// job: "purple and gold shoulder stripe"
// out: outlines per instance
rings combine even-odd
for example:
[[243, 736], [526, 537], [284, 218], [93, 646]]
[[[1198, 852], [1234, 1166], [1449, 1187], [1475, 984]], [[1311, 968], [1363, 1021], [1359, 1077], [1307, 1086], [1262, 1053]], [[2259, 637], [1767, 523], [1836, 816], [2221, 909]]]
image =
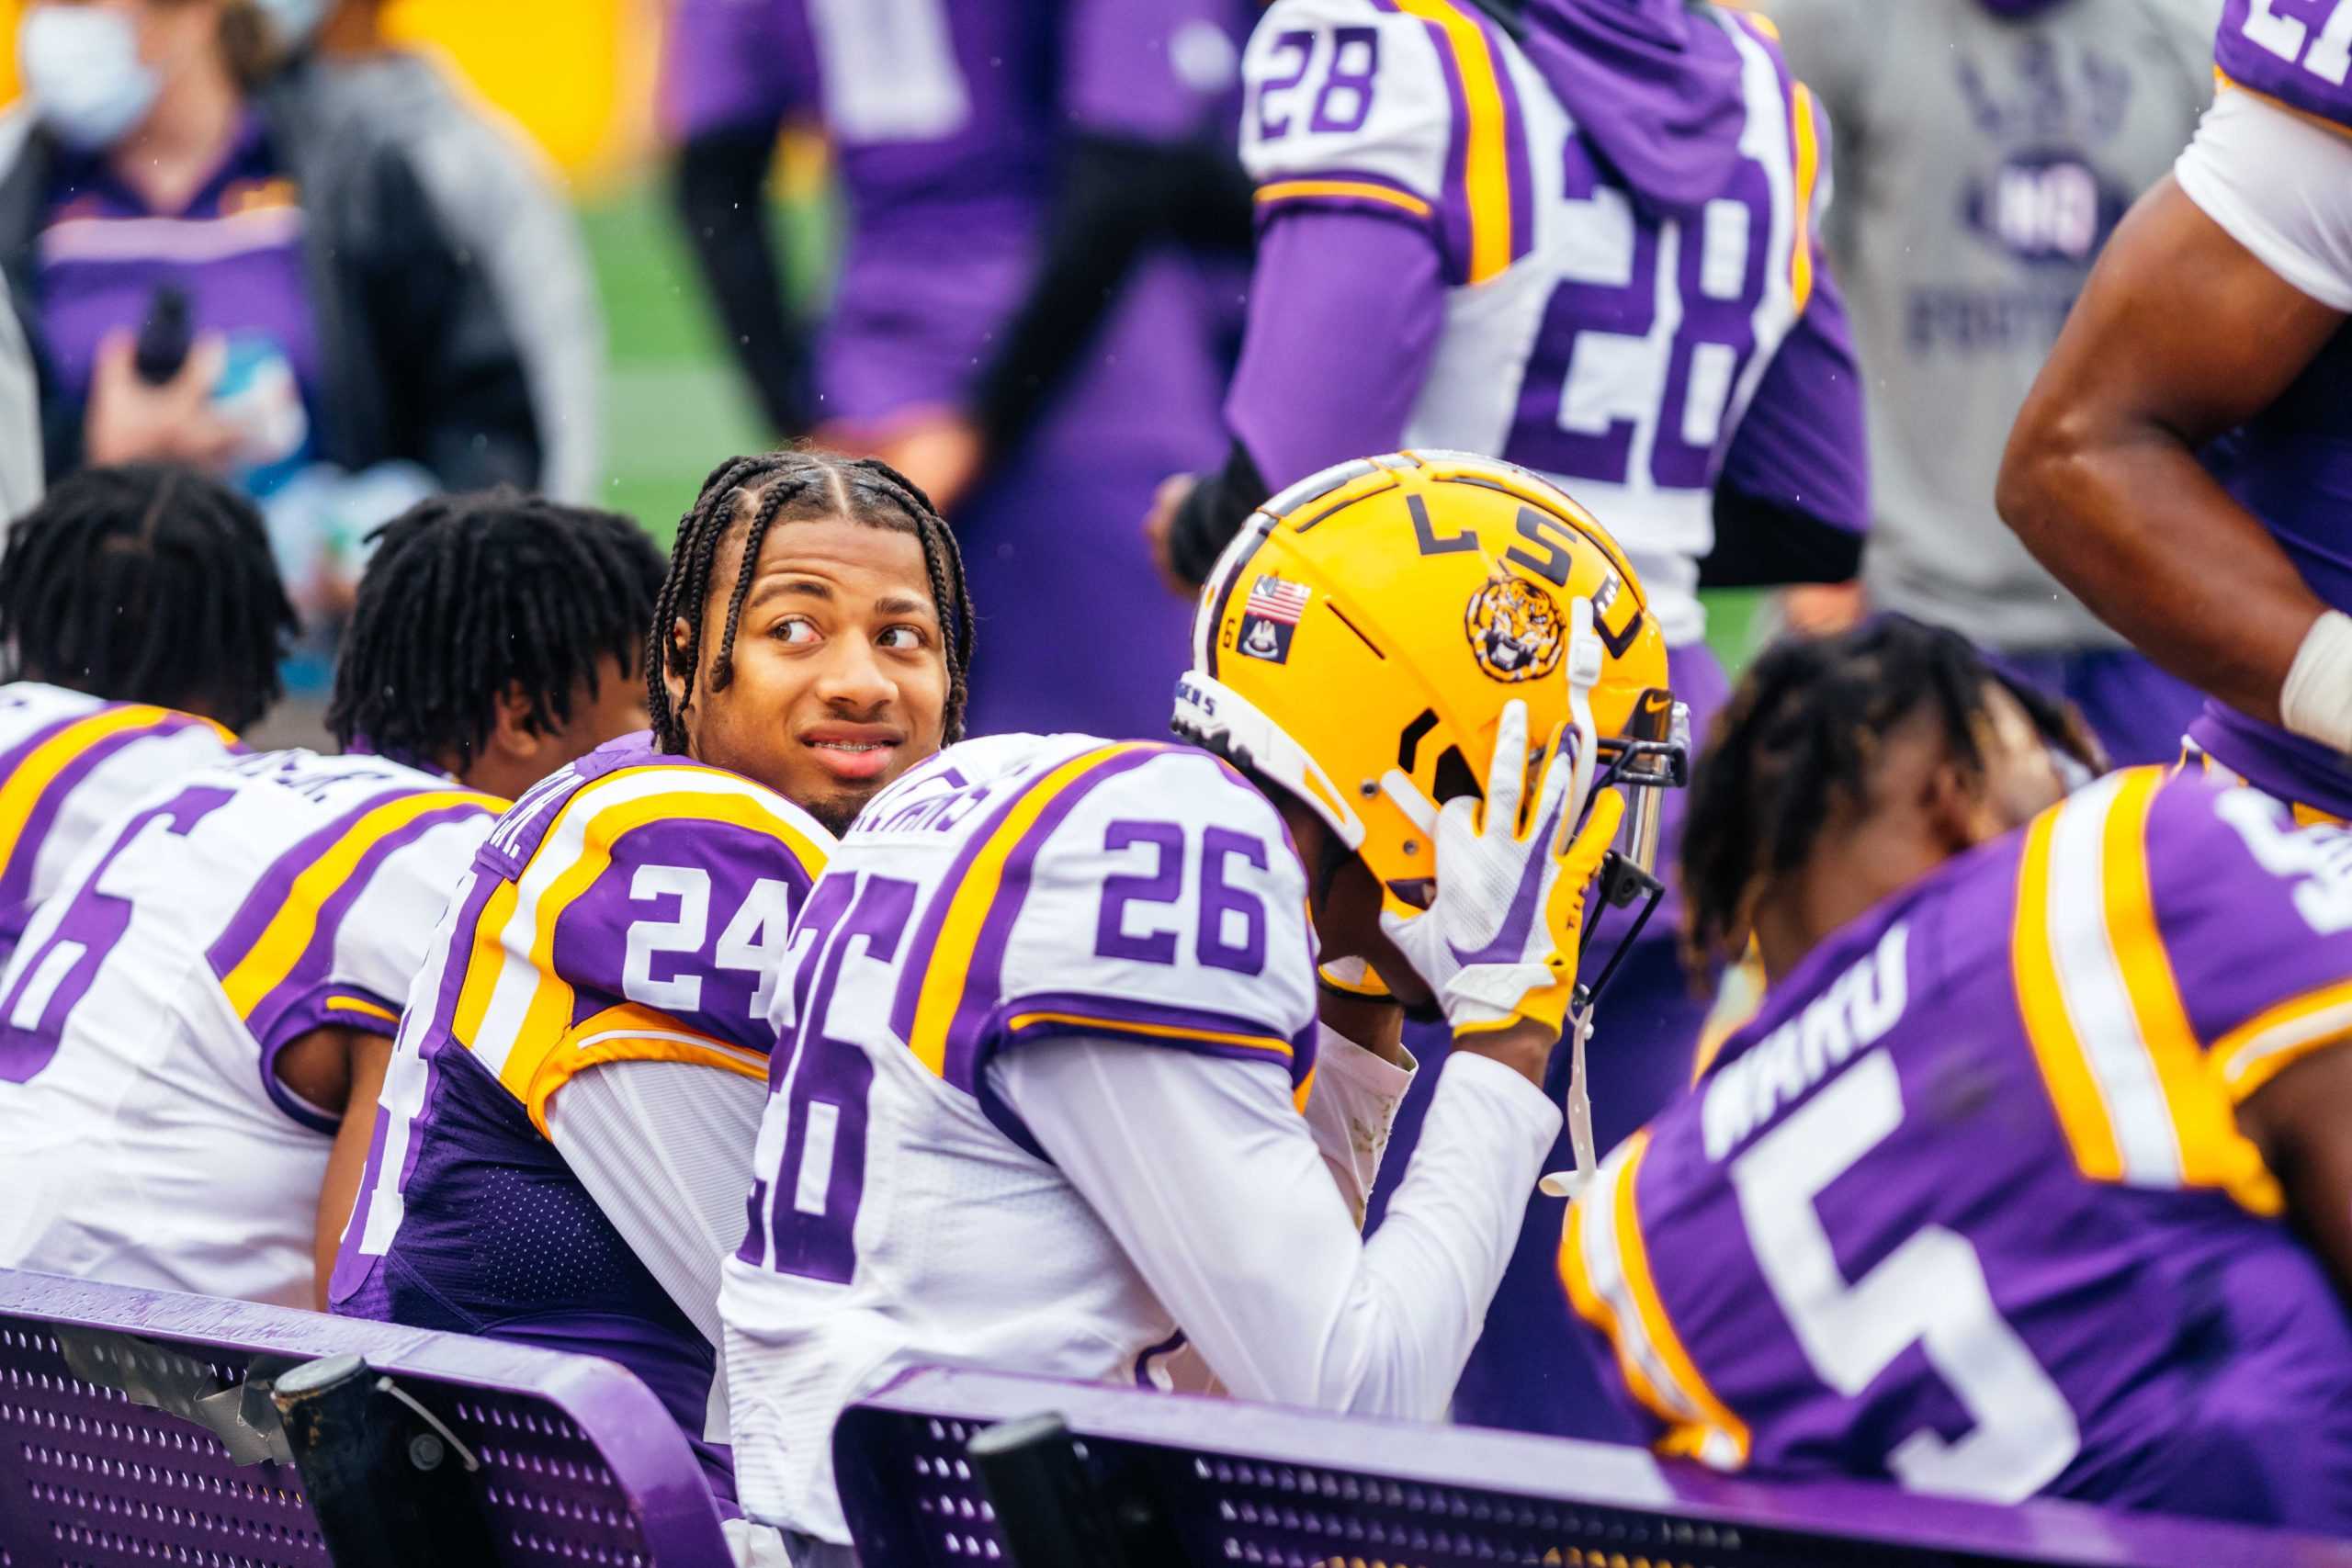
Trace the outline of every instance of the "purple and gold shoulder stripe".
[[16, 908], [29, 896], [35, 856], [71, 794], [102, 765], [141, 742], [201, 729], [214, 735], [226, 753], [242, 750], [233, 733], [210, 720], [158, 705], [114, 705], [39, 728], [0, 756], [0, 909]]
[[[759, 869], [788, 874], [798, 898], [821, 873], [830, 852], [830, 837], [813, 821], [774, 793], [721, 770], [652, 764], [618, 770], [584, 784], [549, 815], [527, 861], [510, 876], [480, 871], [452, 935], [452, 961], [462, 965], [447, 1021], [449, 1033], [538, 1118], [548, 1097], [571, 1071], [623, 1055], [693, 1060], [764, 1078], [765, 1060], [651, 1007], [594, 1010], [596, 998], [621, 995], [623, 955], [616, 942], [576, 950], [568, 965], [558, 962], [558, 931], [570, 910], [593, 911], [614, 866], [623, 840], [636, 829], [684, 822], [732, 828], [765, 848]], [[747, 857], [741, 836], [725, 848], [738, 859]]]
[[[337, 953], [347, 918], [387, 862], [445, 825], [478, 819], [486, 827], [506, 803], [492, 795], [453, 790], [402, 790], [379, 796], [315, 830], [270, 864], [208, 953], [207, 961], [230, 1005], [261, 1048], [263, 1080], [280, 1108], [304, 1124], [332, 1131], [334, 1123], [285, 1094], [273, 1071], [277, 1055], [306, 1032], [329, 1024], [390, 1037], [398, 1032], [400, 997], [371, 992], [337, 976]], [[396, 918], [429, 928], [441, 910], [420, 904]], [[402, 930], [401, 939], [422, 942], [423, 931]]]
[[2147, 825], [2168, 771], [2143, 767], [2106, 776], [2035, 820], [2027, 835], [2018, 868], [2011, 964], [2021, 1021], [2061, 1126], [2081, 1174], [2091, 1179], [2149, 1188], [2221, 1188], [2257, 1214], [2279, 1213], [2282, 1195], [2255, 1146], [2243, 1135], [2188, 1016], [2152, 894]]
[[1693, 1458], [1726, 1472], [1745, 1467], [1751, 1450], [1750, 1427], [1722, 1401], [1694, 1361], [1660, 1298], [1641, 1226], [1635, 1191], [1651, 1135], [1645, 1128], [1603, 1162], [1590, 1187], [1568, 1208], [1558, 1258], [1560, 1275], [1576, 1312], [1608, 1337], [1614, 1352], [1616, 1369], [1627, 1390], [1665, 1428], [1657, 1446], [1662, 1453]]
[[1095, 790], [1164, 756], [1196, 754], [1168, 743], [1115, 743], [1082, 751], [1048, 769], [1001, 804], [967, 840], [922, 918], [910, 951], [928, 955], [928, 962], [905, 967], [894, 999], [893, 1030], [928, 1070], [970, 1094], [980, 1095], [987, 1059], [998, 1049], [1022, 1039], [1069, 1033], [1111, 1033], [1211, 1054], [1284, 1063], [1302, 1105], [1312, 1079], [1312, 1030], [1300, 1039], [1288, 1039], [1259, 1023], [1214, 1010], [1068, 989], [1031, 996], [1006, 996], [1004, 968], [1008, 948], [1031, 893], [1040, 853], [1060, 826]]

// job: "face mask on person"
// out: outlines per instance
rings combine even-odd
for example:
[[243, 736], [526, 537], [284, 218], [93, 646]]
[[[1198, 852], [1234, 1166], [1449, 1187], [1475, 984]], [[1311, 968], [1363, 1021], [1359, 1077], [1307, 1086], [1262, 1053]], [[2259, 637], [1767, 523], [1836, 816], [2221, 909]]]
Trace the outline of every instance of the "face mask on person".
[[80, 151], [98, 151], [115, 144], [147, 115], [162, 88], [161, 73], [141, 59], [137, 31], [130, 17], [120, 11], [95, 6], [36, 4], [24, 15], [18, 35], [19, 71], [39, 118], [64, 143]]
[[332, 0], [255, 0], [255, 5], [280, 47], [291, 51], [306, 49], [319, 30], [332, 7]]

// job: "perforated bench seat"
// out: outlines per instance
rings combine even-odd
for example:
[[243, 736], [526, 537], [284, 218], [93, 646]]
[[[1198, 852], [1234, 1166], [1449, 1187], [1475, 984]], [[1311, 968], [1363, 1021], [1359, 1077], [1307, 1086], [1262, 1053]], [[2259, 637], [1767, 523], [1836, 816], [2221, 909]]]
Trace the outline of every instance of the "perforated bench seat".
[[1079, 1467], [1113, 1505], [1146, 1513], [1187, 1565], [1266, 1564], [1271, 1568], [1460, 1568], [1512, 1563], [1588, 1568], [1816, 1568], [1997, 1562], [2095, 1568], [2352, 1568], [2352, 1544], [2051, 1502], [2007, 1508], [1926, 1498], [1871, 1484], [1769, 1486], [1655, 1460], [1638, 1450], [1464, 1428], [1407, 1425], [981, 1373], [933, 1370], [915, 1372], [843, 1415], [834, 1443], [844, 1506], [869, 1568], [960, 1568], [1005, 1559], [1005, 1537], [965, 1446], [975, 1434], [1000, 1423], [1057, 1412], [1076, 1440]]
[[0, 1270], [0, 1568], [173, 1562], [231, 1568], [325, 1568], [326, 1545], [265, 1392], [267, 1380], [320, 1357], [357, 1354], [446, 1428], [450, 1443], [424, 1456], [464, 1467], [500, 1562], [547, 1568], [721, 1568], [730, 1561], [711, 1496], [687, 1446], [655, 1397], [623, 1369], [601, 1359], [277, 1308]]

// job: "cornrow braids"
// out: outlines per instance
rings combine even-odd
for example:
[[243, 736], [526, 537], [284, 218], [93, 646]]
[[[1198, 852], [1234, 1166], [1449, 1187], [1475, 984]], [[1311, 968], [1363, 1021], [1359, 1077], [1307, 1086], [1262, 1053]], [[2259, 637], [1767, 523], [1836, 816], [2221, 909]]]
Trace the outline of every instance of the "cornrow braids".
[[246, 498], [205, 475], [173, 464], [136, 463], [79, 470], [61, 479], [9, 532], [0, 561], [0, 641], [10, 677], [44, 681], [109, 700], [140, 702], [198, 711], [238, 731], [258, 721], [281, 694], [277, 663], [297, 624], [274, 560], [263, 520]]
[[569, 722], [577, 692], [595, 689], [601, 660], [609, 655], [633, 676], [645, 617], [661, 588], [663, 565], [660, 550], [631, 518], [503, 489], [427, 499], [376, 530], [337, 671], [326, 725], [339, 742], [424, 763], [470, 761], [495, 725], [495, 700], [515, 689], [528, 701], [526, 727], [540, 734]]
[[[929, 586], [941, 624], [949, 684], [944, 712], [944, 742], [951, 744], [963, 737], [975, 621], [962, 558], [952, 531], [921, 488], [884, 461], [802, 448], [734, 457], [712, 469], [680, 524], [649, 635], [646, 669], [655, 741], [664, 750], [684, 755], [689, 750], [683, 716], [696, 690], [719, 547], [740, 521], [745, 527], [743, 548], [709, 672], [709, 688], [723, 691], [732, 680], [734, 649], [741, 612], [765, 537], [778, 522], [840, 518], [914, 535], [922, 552]], [[690, 630], [682, 647], [671, 630], [682, 621]], [[677, 677], [680, 691], [673, 700], [667, 677]]]
[[2106, 766], [2100, 749], [2073, 710], [2001, 671], [1958, 633], [1887, 613], [1834, 638], [1785, 640], [1760, 656], [1717, 719], [1693, 777], [1679, 863], [1686, 906], [1683, 956], [1694, 975], [1745, 951], [1754, 892], [1762, 882], [1800, 867], [1840, 804], [1866, 801], [1875, 763], [1892, 729], [1922, 711], [1931, 714], [1952, 758], [1966, 771], [1981, 775], [1985, 763], [1979, 739], [1990, 718], [1989, 692], [2002, 689], [2019, 704], [2044, 740], [2095, 772]]

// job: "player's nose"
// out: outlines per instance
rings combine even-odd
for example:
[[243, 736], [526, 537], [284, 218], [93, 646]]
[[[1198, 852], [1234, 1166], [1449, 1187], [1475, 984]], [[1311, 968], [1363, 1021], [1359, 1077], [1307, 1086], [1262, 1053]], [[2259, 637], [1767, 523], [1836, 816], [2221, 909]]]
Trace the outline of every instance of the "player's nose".
[[898, 683], [872, 647], [863, 638], [844, 637], [835, 639], [817, 683], [816, 694], [831, 707], [869, 716], [889, 706], [898, 697]]

